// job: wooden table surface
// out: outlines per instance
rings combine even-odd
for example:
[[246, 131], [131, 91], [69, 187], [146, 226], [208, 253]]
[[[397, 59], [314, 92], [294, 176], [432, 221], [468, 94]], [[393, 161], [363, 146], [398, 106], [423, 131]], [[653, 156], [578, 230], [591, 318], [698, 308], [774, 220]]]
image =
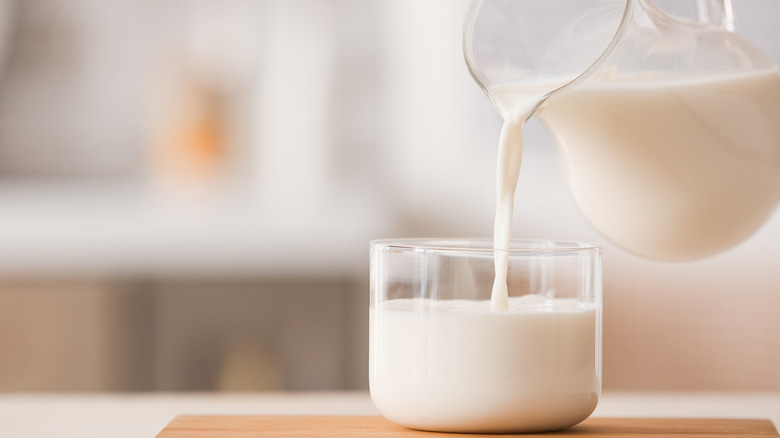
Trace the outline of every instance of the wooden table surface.
[[[178, 415], [245, 415], [374, 416], [379, 415], [366, 392], [315, 392], [311, 393], [134, 393], [43, 394], [37, 393], [0, 394], [0, 438], [125, 438], [154, 437]], [[655, 392], [604, 392], [593, 417], [695, 418], [770, 419], [780, 430], [780, 392], [734, 393], [725, 392], [679, 393]]]
[[[457, 438], [473, 438], [486, 436], [475, 434], [450, 434], [412, 430], [394, 424], [380, 416], [181, 416], [174, 419], [156, 438], [245, 438], [249, 436], [259, 438], [439, 438], [450, 436]], [[567, 430], [541, 434], [503, 435], [499, 437], [532, 438], [548, 438], [578, 436], [594, 438], [620, 438], [658, 436], [669, 438], [685, 438], [732, 437], [747, 438], [780, 436], [770, 420], [722, 419], [634, 418], [610, 418], [592, 417]]]

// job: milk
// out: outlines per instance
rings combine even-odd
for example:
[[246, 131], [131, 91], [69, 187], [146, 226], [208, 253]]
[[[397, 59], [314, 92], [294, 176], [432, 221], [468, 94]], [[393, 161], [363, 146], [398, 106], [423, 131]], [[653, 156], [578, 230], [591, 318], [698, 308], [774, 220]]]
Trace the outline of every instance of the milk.
[[[723, 251], [745, 240], [765, 222], [780, 197], [780, 74], [775, 69], [758, 72], [717, 76], [693, 80], [654, 80], [645, 76], [641, 80], [578, 85], [552, 96], [537, 115], [548, 127], [559, 143], [564, 171], [574, 200], [583, 214], [603, 235], [625, 249], [647, 258], [672, 261], [703, 258]], [[493, 92], [511, 96], [510, 86]]]
[[521, 297], [509, 297], [506, 312], [493, 312], [488, 301], [399, 299], [382, 302], [370, 312], [371, 333], [369, 370], [371, 395], [376, 406], [387, 419], [413, 428], [446, 431], [473, 432], [500, 432], [553, 430], [568, 427], [585, 419], [595, 408], [600, 390], [600, 366], [597, 353], [597, 308], [595, 304], [579, 302], [573, 299], [547, 299], [538, 295], [528, 295]]
[[517, 112], [519, 113], [508, 114], [500, 137], [497, 170], [497, 183], [496, 208], [494, 230], [494, 248], [498, 250], [494, 254], [495, 264], [495, 275], [491, 297], [491, 306], [493, 310], [498, 311], [506, 310], [508, 306], [508, 292], [506, 282], [508, 263], [508, 255], [507, 250], [510, 246], [515, 192], [522, 160], [522, 127], [530, 112]]
[[512, 89], [510, 93], [491, 93], [491, 97], [505, 118], [499, 141], [496, 178], [496, 207], [494, 228], [495, 274], [491, 296], [491, 308], [495, 311], [505, 311], [508, 307], [508, 293], [506, 282], [508, 263], [508, 250], [510, 246], [515, 192], [522, 162], [523, 142], [523, 126], [542, 100], [545, 88], [541, 86], [528, 89]]

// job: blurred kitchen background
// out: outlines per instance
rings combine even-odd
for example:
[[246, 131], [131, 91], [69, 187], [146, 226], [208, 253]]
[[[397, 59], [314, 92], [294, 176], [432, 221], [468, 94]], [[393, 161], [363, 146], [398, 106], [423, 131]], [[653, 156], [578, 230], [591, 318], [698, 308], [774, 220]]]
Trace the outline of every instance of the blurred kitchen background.
[[[368, 241], [373, 238], [413, 236], [489, 236], [492, 232], [496, 149], [501, 119], [467, 73], [459, 45], [466, 0], [1, 0], [0, 5], [0, 391], [342, 390], [367, 388]], [[532, 120], [526, 131], [526, 152], [516, 205], [515, 236], [587, 240], [605, 245], [604, 389], [780, 390], [780, 214], [775, 214], [752, 239], [722, 255], [695, 263], [665, 264], [641, 260], [614, 247], [594, 232], [573, 206], [557, 167], [555, 145], [540, 123]], [[735, 0], [738, 30], [780, 62], [780, 0]], [[695, 16], [695, 1], [657, 1], [681, 16]]]

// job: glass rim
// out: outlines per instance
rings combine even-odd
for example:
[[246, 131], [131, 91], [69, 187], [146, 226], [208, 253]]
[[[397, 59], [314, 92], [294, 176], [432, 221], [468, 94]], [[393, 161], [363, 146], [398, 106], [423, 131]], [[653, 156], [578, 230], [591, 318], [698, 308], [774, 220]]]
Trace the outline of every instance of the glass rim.
[[402, 250], [418, 250], [465, 253], [483, 253], [506, 252], [513, 254], [523, 254], [527, 255], [538, 254], [601, 253], [602, 247], [598, 245], [581, 241], [538, 239], [511, 239], [510, 249], [497, 249], [493, 247], [493, 240], [489, 238], [390, 238], [370, 240], [369, 244], [371, 248], [392, 248]]

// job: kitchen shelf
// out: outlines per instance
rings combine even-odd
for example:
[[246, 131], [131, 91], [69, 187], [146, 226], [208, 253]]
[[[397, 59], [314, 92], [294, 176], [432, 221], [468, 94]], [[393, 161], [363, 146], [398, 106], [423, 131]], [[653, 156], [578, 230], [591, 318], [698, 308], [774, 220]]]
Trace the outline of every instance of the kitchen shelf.
[[367, 271], [367, 245], [370, 238], [381, 237], [392, 226], [367, 198], [343, 196], [301, 205], [274, 200], [260, 199], [249, 191], [192, 195], [166, 194], [140, 184], [61, 184], [39, 183], [5, 184], [0, 189], [0, 275], [63, 275], [82, 274], [200, 276], [329, 276], [362, 275]]

